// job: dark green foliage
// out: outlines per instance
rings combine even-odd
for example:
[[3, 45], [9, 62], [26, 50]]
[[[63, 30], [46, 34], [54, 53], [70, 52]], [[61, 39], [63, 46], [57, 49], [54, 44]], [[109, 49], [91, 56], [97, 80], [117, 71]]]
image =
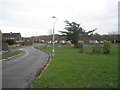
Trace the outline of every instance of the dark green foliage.
[[104, 41], [103, 46], [103, 53], [106, 54], [110, 53], [111, 49], [111, 46], [110, 41]]
[[102, 53], [102, 46], [100, 44], [96, 44], [94, 45], [93, 45], [92, 49], [92, 53], [96, 53], [97, 54]]
[[8, 39], [8, 41], [7, 39], [5, 43], [8, 43], [8, 45], [12, 45], [15, 44], [15, 40]]
[[78, 46], [77, 45], [79, 40], [84, 40], [85, 38], [86, 37], [91, 36], [89, 35], [93, 35], [91, 34], [96, 30], [92, 30], [87, 32], [81, 27], [79, 26], [81, 25], [74, 22], [71, 22], [70, 24], [70, 22], [66, 20], [65, 23], [66, 23], [66, 27], [64, 28], [68, 31], [60, 31], [62, 34], [67, 36], [67, 40], [71, 40], [73, 42], [71, 43], [75, 43], [74, 44], [75, 49], [77, 47], [78, 49]]

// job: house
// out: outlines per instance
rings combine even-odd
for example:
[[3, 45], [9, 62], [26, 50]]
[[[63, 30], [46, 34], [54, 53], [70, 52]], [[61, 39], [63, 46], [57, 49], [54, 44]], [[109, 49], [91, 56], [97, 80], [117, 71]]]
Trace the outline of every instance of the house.
[[14, 40], [15, 42], [15, 44], [13, 45], [8, 45], [8, 47], [13, 48], [13, 47], [17, 47], [21, 45], [23, 41], [22, 40], [21, 34], [19, 33], [15, 33], [9, 32], [11, 33], [2, 33], [2, 39], [5, 43], [7, 39], [8, 40]]
[[2, 41], [2, 33], [0, 29], [0, 55], [1, 55], [5, 53], [9, 52], [8, 44]]
[[4, 40], [5, 39], [6, 40], [11, 39], [17, 41], [22, 41], [22, 38], [20, 33], [15, 33], [9, 32], [11, 33], [3, 33], [2, 35]]
[[16, 44], [21, 44], [23, 42], [22, 39], [21, 34], [19, 33], [15, 33], [9, 32], [11, 33], [3, 33], [2, 35], [3, 41], [10, 40], [15, 40]]
[[23, 38], [22, 46], [23, 45], [32, 45], [33, 43], [33, 39], [29, 37], [25, 37], [27, 38]]

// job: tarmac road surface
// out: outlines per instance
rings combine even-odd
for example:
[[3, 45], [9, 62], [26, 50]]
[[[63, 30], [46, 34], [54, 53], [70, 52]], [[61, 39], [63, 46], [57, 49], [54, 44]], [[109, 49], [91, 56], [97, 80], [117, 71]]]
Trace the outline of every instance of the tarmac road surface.
[[23, 52], [21, 55], [15, 57], [5, 61], [2, 61], [2, 88], [28, 88], [29, 84], [36, 78], [35, 76], [37, 71], [38, 71], [47, 63], [49, 56], [48, 54], [43, 51], [35, 49], [35, 48], [32, 47], [34, 46], [30, 46], [22, 48]]

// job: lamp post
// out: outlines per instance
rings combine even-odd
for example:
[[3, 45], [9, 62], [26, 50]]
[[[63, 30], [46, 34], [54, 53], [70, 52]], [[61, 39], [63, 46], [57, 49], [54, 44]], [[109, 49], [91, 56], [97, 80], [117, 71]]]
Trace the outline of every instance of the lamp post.
[[54, 49], [55, 45], [55, 34], [54, 36], [55, 32], [55, 24], [57, 20], [58, 19], [54, 16], [51, 17], [55, 19], [56, 19], [53, 25], [53, 47], [52, 54], [52, 58], [54, 58], [55, 54], [55, 47]]

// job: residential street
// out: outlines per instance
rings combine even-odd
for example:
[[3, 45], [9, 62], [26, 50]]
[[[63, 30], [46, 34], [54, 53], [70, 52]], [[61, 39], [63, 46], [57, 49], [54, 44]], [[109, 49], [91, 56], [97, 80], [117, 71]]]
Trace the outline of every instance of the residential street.
[[30, 46], [22, 48], [23, 52], [24, 50], [23, 54], [20, 55], [13, 58], [9, 60], [5, 61], [2, 62], [2, 84], [3, 88], [27, 88], [31, 81], [33, 81], [35, 78], [36, 72], [39, 70], [47, 63], [49, 56], [48, 54], [44, 52], [33, 48], [33, 46]]

